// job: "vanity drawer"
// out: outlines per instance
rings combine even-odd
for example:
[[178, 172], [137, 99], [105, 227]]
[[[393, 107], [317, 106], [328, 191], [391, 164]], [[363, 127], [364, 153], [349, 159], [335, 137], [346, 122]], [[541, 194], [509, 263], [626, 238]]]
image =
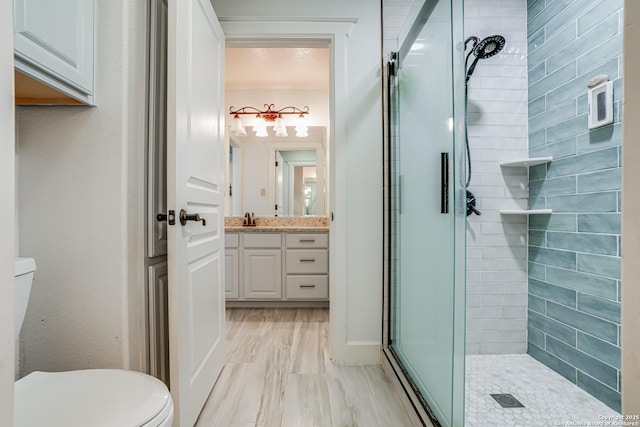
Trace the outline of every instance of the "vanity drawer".
[[248, 248], [281, 248], [282, 242], [281, 233], [270, 233], [252, 232], [248, 232], [243, 234], [243, 247]]
[[328, 250], [324, 249], [310, 250], [301, 249], [299, 250], [286, 250], [286, 268], [287, 274], [328, 274]]
[[311, 233], [307, 234], [297, 233], [290, 233], [286, 235], [286, 244], [287, 248], [327, 248], [329, 235], [326, 233]]
[[286, 283], [286, 295], [287, 299], [328, 299], [329, 295], [328, 276], [324, 275], [306, 275], [304, 276], [287, 276]]
[[225, 248], [238, 248], [239, 244], [239, 237], [237, 233], [231, 233], [229, 234], [225, 233]]

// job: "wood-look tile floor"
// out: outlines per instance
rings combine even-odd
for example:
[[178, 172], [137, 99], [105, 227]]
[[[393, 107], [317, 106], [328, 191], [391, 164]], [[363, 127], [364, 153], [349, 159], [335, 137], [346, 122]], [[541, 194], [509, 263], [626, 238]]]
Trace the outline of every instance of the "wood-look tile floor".
[[328, 350], [329, 309], [305, 308], [228, 308], [227, 313], [227, 362], [197, 422], [197, 427], [319, 427], [324, 426], [403, 427], [412, 425], [392, 385], [379, 365], [339, 366], [330, 361]]

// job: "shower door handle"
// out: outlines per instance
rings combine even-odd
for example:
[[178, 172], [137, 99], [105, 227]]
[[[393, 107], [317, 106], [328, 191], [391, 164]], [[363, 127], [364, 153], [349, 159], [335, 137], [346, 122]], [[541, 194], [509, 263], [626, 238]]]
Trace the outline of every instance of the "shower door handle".
[[443, 152], [441, 155], [441, 169], [441, 207], [441, 213], [445, 214], [449, 214], [449, 153]]

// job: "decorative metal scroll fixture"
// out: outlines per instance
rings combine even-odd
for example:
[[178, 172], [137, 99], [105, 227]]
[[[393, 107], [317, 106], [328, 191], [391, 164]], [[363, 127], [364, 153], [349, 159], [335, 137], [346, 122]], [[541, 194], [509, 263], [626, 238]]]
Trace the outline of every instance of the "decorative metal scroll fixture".
[[241, 119], [239, 115], [255, 115], [252, 129], [258, 137], [264, 137], [268, 136], [267, 127], [267, 123], [273, 123], [274, 132], [276, 137], [284, 137], [288, 136], [287, 130], [284, 121], [283, 115], [298, 115], [297, 123], [295, 128], [297, 137], [308, 137], [308, 128], [305, 122], [305, 116], [309, 114], [309, 107], [305, 105], [302, 109], [292, 106], [287, 106], [276, 110], [274, 104], [264, 104], [265, 109], [261, 110], [251, 106], [247, 106], [237, 109], [232, 106], [230, 108], [230, 114], [234, 116], [230, 129], [233, 134], [237, 136], [246, 136], [247, 134]]

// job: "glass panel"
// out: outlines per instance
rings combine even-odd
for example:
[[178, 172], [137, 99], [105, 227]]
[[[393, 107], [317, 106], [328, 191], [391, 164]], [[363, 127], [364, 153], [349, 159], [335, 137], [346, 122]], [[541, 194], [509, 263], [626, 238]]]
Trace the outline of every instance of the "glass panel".
[[[392, 233], [391, 346], [433, 412], [443, 426], [464, 426], [464, 307], [465, 241], [464, 176], [462, 120], [455, 117], [464, 118], [464, 103], [458, 88], [465, 88], [460, 73], [463, 52], [457, 49], [462, 39], [462, 6], [451, 1], [440, 0], [426, 21], [391, 82], [392, 134], [391, 142], [392, 206]], [[444, 207], [442, 179], [448, 168], [446, 194], [448, 202]], [[443, 153], [447, 153], [446, 165], [442, 165]]]

